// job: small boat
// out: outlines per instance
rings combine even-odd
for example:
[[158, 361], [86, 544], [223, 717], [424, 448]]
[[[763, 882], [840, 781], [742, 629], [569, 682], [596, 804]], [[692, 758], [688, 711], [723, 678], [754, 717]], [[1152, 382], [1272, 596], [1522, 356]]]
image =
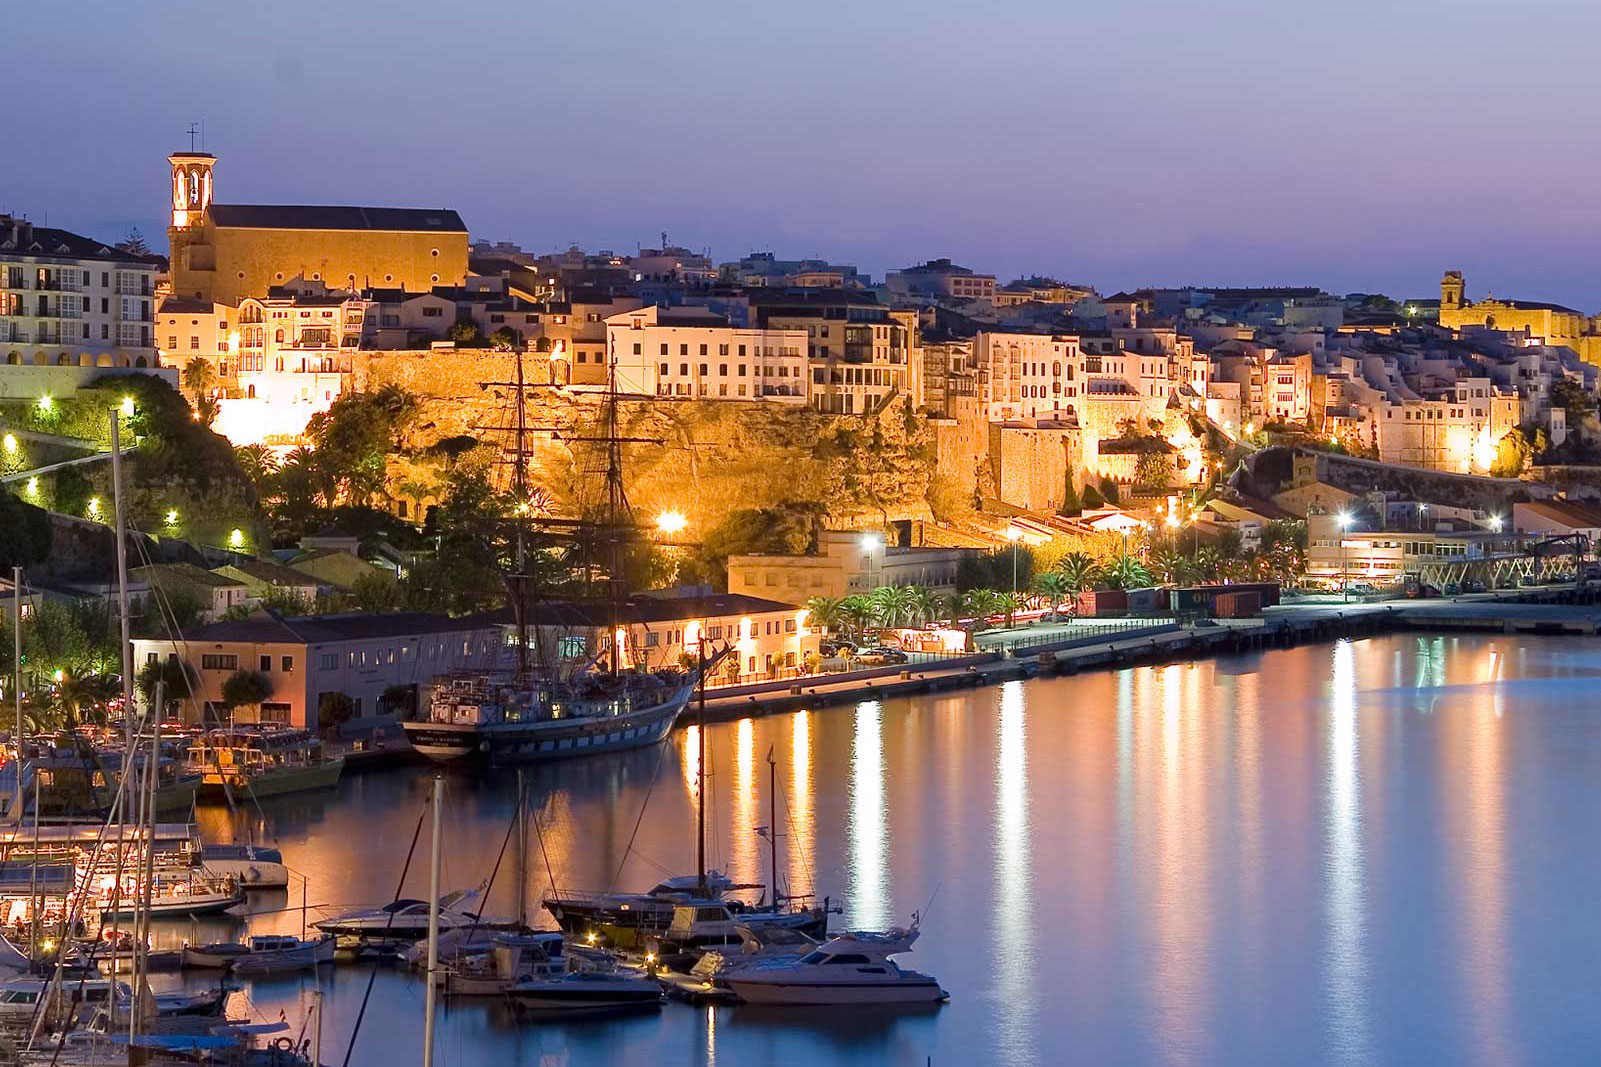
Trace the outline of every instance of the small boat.
[[188, 755], [190, 768], [202, 777], [198, 795], [204, 797], [247, 792], [258, 798], [332, 787], [337, 784], [343, 768], [343, 757], [327, 757], [321, 740], [307, 730], [265, 724], [211, 730], [191, 743]]
[[247, 952], [235, 959], [232, 970], [234, 974], [244, 976], [261, 976], [312, 969], [333, 962], [336, 949], [336, 939], [331, 934], [305, 941], [292, 936], [260, 935], [249, 938]]
[[444, 964], [439, 980], [445, 993], [452, 996], [485, 996], [500, 995], [523, 982], [556, 978], [568, 972], [568, 959], [562, 955], [563, 935], [551, 932], [522, 935], [496, 934], [488, 951], [476, 952], [461, 952]]
[[337, 941], [331, 935], [305, 940], [289, 935], [256, 935], [243, 942], [221, 942], [198, 946], [185, 946], [182, 955], [185, 969], [232, 970], [239, 974], [260, 975], [308, 969], [326, 963], [333, 963]]
[[199, 862], [211, 876], [232, 877], [248, 890], [283, 888], [289, 884], [288, 870], [278, 849], [248, 844], [207, 844], [203, 846]]
[[884, 932], [850, 932], [831, 939], [799, 959], [762, 961], [730, 971], [722, 980], [743, 1001], [753, 1004], [803, 1005], [895, 1005], [934, 1004], [950, 999], [932, 976], [900, 968], [890, 957], [910, 950], [918, 935], [916, 923], [909, 929], [895, 929]]
[[164, 1017], [215, 1017], [221, 1015], [232, 988], [220, 984], [212, 988], [189, 991], [156, 992], [152, 995], [157, 1015]]
[[[315, 922], [312, 926], [323, 933], [335, 935], [341, 948], [354, 948], [408, 944], [427, 938], [430, 906], [428, 902], [412, 899], [400, 899], [389, 904]], [[482, 918], [457, 908], [478, 895], [470, 891], [457, 891], [440, 898], [439, 927], [441, 934], [460, 928], [477, 927], [488, 930], [503, 930], [516, 926], [513, 921]]]
[[618, 971], [570, 971], [558, 977], [529, 980], [515, 984], [506, 990], [506, 995], [518, 1009], [542, 1013], [574, 1013], [637, 1010], [659, 1010], [664, 998], [662, 988], [651, 978]]

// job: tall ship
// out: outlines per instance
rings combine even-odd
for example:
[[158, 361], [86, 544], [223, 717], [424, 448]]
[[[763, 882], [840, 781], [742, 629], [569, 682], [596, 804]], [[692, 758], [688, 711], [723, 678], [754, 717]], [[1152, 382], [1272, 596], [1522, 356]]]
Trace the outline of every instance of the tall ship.
[[[494, 764], [559, 759], [654, 745], [664, 740], [704, 678], [726, 652], [699, 645], [697, 662], [649, 669], [634, 661], [627, 646], [626, 553], [640, 541], [622, 485], [622, 445], [663, 442], [619, 434], [615, 367], [609, 369], [600, 433], [581, 437], [566, 427], [530, 427], [526, 419], [525, 393], [538, 386], [525, 381], [521, 354], [517, 355], [515, 381], [482, 383], [506, 389], [512, 400], [514, 425], [490, 428], [513, 433], [511, 492], [517, 513], [507, 518], [502, 561], [515, 633], [515, 663], [501, 670], [457, 672], [432, 678], [425, 707], [402, 727], [415, 750], [434, 760]], [[565, 442], [594, 442], [605, 446], [605, 498], [599, 519], [535, 518], [528, 469], [528, 434], [542, 430]], [[552, 636], [572, 622], [574, 603], [556, 604], [541, 594], [532, 573], [552, 558], [541, 550], [555, 546], [568, 546], [563, 562], [570, 576], [581, 571], [586, 588], [603, 585], [602, 593], [582, 604], [582, 635]]]

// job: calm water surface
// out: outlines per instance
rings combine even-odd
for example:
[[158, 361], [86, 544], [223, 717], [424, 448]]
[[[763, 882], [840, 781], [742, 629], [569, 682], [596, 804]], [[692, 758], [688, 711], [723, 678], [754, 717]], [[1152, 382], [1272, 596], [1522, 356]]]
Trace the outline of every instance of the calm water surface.
[[[876, 927], [923, 915], [923, 939], [904, 963], [935, 974], [953, 997], [940, 1011], [910, 1014], [668, 1006], [656, 1017], [521, 1026], [494, 1005], [450, 1006], [441, 1018], [439, 1062], [537, 1065], [998, 1064], [1562, 1064], [1592, 1059], [1601, 1040], [1598, 824], [1601, 820], [1601, 644], [1581, 638], [1392, 637], [808, 712], [717, 726], [708, 730], [714, 860], [737, 880], [766, 878], [769, 751], [776, 761], [780, 864], [788, 877], [843, 904], [846, 925]], [[528, 888], [645, 888], [665, 873], [694, 870], [694, 730], [658, 750], [531, 769], [541, 827]], [[258, 813], [204, 813], [214, 835], [253, 829], [310, 878], [311, 905], [363, 906], [390, 899], [430, 784], [425, 770], [354, 776], [325, 797], [268, 801]], [[515, 785], [509, 774], [489, 781], [449, 778], [445, 885], [464, 888], [486, 879], [505, 838]], [[380, 969], [352, 1065], [418, 1062], [423, 988], [408, 974]], [[323, 1059], [339, 1064], [371, 970], [352, 966], [324, 972], [330, 1000]], [[249, 985], [248, 1001], [261, 1015], [300, 1021], [312, 982], [278, 978]], [[405, 891], [427, 895], [427, 829]], [[493, 890], [491, 910], [512, 910], [509, 853]], [[256, 917], [256, 930], [299, 930], [298, 911]]]

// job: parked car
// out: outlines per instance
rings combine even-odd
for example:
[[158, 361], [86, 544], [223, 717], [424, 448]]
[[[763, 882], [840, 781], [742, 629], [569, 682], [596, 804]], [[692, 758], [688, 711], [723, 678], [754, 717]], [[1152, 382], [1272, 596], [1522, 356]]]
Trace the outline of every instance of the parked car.
[[881, 666], [908, 663], [908, 656], [899, 650], [883, 646], [862, 649], [855, 658], [855, 664], [862, 666]]
[[827, 639], [820, 642], [819, 649], [820, 656], [825, 658], [837, 656], [843, 651], [848, 651], [854, 654], [857, 650], [857, 645], [849, 640], [841, 639]]

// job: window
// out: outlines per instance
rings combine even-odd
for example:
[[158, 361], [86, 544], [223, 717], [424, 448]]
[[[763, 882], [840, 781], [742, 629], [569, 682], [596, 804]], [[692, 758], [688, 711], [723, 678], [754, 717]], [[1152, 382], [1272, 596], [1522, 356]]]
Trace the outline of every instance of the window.
[[199, 349], [199, 337], [196, 335], [191, 335], [190, 340], [190, 349], [193, 351]]
[[423, 317], [442, 317], [442, 308], [436, 307], [424, 307], [422, 310]]
[[259, 658], [259, 670], [263, 673], [270, 673], [272, 669], [272, 657], [269, 655], [261, 655]]
[[657, 632], [652, 631], [645, 634], [645, 647], [650, 648], [657, 647], [660, 643], [660, 639], [661, 635]]
[[687, 343], [681, 343], [679, 346], [679, 354], [686, 357], [689, 353], [689, 347]]
[[670, 372], [670, 365], [666, 363], [663, 363], [658, 366], [660, 366], [659, 373], [664, 376], [668, 375]]
[[642, 347], [640, 343], [637, 342], [632, 345], [633, 354], [637, 356], [642, 354]]
[[669, 345], [666, 343], [662, 343], [660, 346], [660, 354], [664, 356], [669, 354]]
[[204, 654], [202, 658], [202, 668], [208, 670], [236, 670], [238, 665], [238, 655], [226, 654]]
[[292, 673], [294, 668], [294, 658], [290, 655], [283, 655], [280, 659], [280, 669], [282, 673]]

